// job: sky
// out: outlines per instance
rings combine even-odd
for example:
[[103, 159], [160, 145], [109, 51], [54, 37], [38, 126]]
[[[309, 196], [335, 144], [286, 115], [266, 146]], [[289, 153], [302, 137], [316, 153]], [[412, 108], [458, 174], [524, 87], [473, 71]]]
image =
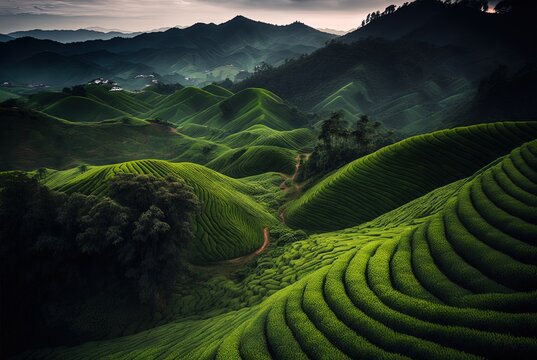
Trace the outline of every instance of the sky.
[[188, 26], [198, 22], [211, 23], [222, 23], [239, 14], [255, 20], [276, 24], [287, 24], [299, 21], [316, 28], [327, 28], [346, 31], [357, 27], [369, 12], [380, 10], [391, 4], [401, 5], [406, 0], [0, 0], [0, 33], [5, 33], [22, 30], [37, 29], [74, 29], [96, 27], [129, 31], [145, 31], [176, 26]]

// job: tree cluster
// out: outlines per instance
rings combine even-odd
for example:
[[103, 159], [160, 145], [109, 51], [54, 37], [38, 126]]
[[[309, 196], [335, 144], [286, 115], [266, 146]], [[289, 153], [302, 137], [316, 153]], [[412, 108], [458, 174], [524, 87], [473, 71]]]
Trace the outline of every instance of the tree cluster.
[[[169, 289], [182, 273], [185, 244], [192, 239], [191, 219], [199, 204], [198, 198], [181, 178], [162, 179], [144, 175], [118, 174], [110, 180], [107, 194], [101, 197], [77, 193], [67, 194], [52, 191], [40, 184], [37, 178], [31, 178], [21, 172], [12, 172], [0, 176], [0, 255], [2, 259], [0, 277], [2, 339], [12, 338], [14, 348], [20, 342], [32, 341], [22, 335], [43, 327], [47, 330], [48, 312], [51, 305], [65, 302], [67, 298], [76, 298], [76, 294], [87, 293], [88, 289], [97, 289], [104, 283], [123, 285], [142, 302], [162, 311]], [[33, 325], [36, 329], [28, 330]]]
[[387, 6], [383, 12], [377, 11], [368, 14], [365, 20], [362, 21], [361, 25], [364, 26], [383, 16], [394, 13], [396, 11], [397, 7], [397, 6], [392, 4], [392, 5]]
[[299, 176], [299, 180], [318, 177], [334, 170], [349, 162], [366, 155], [394, 142], [395, 136], [393, 131], [383, 129], [380, 123], [370, 121], [367, 115], [362, 115], [356, 120], [354, 128], [349, 128], [342, 111], [332, 113], [329, 118], [322, 123], [321, 130], [317, 144], [308, 160], [306, 161], [303, 172]]
[[64, 87], [62, 91], [65, 94], [75, 96], [79, 96], [83, 97], [86, 96], [87, 92], [85, 86], [83, 85], [76, 85], [69, 88], [70, 87]]

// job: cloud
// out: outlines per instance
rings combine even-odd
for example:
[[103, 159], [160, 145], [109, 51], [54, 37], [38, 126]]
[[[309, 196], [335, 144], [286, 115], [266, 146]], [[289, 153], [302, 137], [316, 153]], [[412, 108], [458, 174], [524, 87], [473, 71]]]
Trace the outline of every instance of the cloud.
[[382, 10], [389, 4], [401, 4], [404, 0], [0, 0], [0, 32], [40, 28], [78, 28], [96, 26], [134, 30], [147, 30], [166, 26], [189, 25], [199, 22], [223, 22], [239, 14], [258, 20], [278, 24], [286, 24], [298, 20], [315, 27], [322, 27], [346, 30], [356, 27], [369, 11]]
[[400, 3], [403, 1], [393, 0], [197, 0], [202, 3], [213, 4], [225, 7], [230, 7], [237, 8], [241, 7], [269, 9], [292, 9], [306, 11], [331, 10], [335, 11], [363, 9], [383, 9], [387, 6], [393, 3]]

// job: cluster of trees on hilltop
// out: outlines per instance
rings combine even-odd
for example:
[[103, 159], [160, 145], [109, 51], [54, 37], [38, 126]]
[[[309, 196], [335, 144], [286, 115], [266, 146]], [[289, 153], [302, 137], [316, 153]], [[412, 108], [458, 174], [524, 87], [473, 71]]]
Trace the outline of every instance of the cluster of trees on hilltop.
[[[448, 5], [453, 5], [464, 6], [476, 9], [483, 11], [489, 11], [489, 4], [488, 0], [415, 0], [415, 2], [426, 1], [431, 1], [442, 2]], [[367, 14], [366, 19], [363, 20], [361, 24], [362, 27], [386, 15], [392, 14], [398, 10], [398, 9], [403, 8], [409, 5], [409, 2], [405, 2], [399, 7], [393, 4], [386, 7], [384, 11], [376, 11]], [[503, 0], [498, 3], [495, 7], [495, 11], [499, 13], [503, 13], [509, 11], [512, 7], [515, 3], [515, 7], [520, 3], [528, 0]]]
[[395, 133], [391, 130], [385, 130], [379, 122], [370, 121], [367, 115], [362, 115], [356, 120], [354, 128], [349, 128], [342, 111], [338, 111], [331, 114], [329, 118], [322, 123], [321, 130], [317, 143], [311, 155], [302, 168], [304, 168], [299, 175], [299, 181], [311, 178], [317, 178], [334, 170], [356, 159], [371, 153], [385, 146], [395, 142]]
[[[101, 197], [76, 193], [68, 194], [51, 191], [23, 172], [11, 172], [0, 176], [0, 274], [2, 338], [12, 351], [38, 344], [38, 340], [65, 331], [69, 324], [61, 324], [67, 319], [56, 319], [54, 314], [65, 312], [67, 308], [79, 305], [82, 299], [92, 296], [106, 286], [115, 289], [120, 293], [131, 293], [135, 303], [146, 304], [160, 313], [165, 309], [167, 297], [173, 284], [184, 272], [184, 245], [194, 237], [191, 230], [192, 213], [199, 207], [198, 198], [181, 178], [162, 179], [144, 175], [119, 174], [110, 180], [108, 193]], [[64, 339], [69, 336], [64, 334], [60, 337]]]

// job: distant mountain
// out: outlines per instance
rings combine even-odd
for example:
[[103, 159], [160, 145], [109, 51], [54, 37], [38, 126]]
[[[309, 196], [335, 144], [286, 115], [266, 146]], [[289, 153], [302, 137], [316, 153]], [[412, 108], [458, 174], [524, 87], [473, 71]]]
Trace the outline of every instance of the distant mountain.
[[8, 35], [2, 34], [0, 34], [0, 42], [6, 42], [14, 39], [14, 38]]
[[[108, 40], [96, 40], [66, 44], [26, 37], [0, 44], [0, 52], [4, 55], [0, 61], [0, 80], [15, 82], [45, 82], [50, 85], [58, 87], [73, 84], [65, 82], [71, 77], [59, 74], [52, 79], [41, 70], [41, 65], [32, 60], [32, 67], [24, 66], [29, 58], [39, 58], [41, 53], [53, 53], [65, 60], [70, 58], [74, 60], [85, 59], [89, 62], [87, 72], [73, 64], [77, 69], [77, 78], [89, 80], [95, 75], [93, 69], [102, 68], [101, 76], [111, 78], [128, 87], [137, 75], [130, 70], [136, 65], [143, 66], [147, 74], [155, 73], [168, 78], [178, 77], [185, 84], [203, 85], [233, 77], [241, 71], [253, 71], [256, 65], [265, 62], [274, 65], [282, 64], [285, 59], [296, 57], [314, 51], [336, 36], [318, 31], [301, 23], [279, 26], [254, 21], [238, 15], [233, 19], [220, 25], [199, 23], [185, 29], [173, 28], [163, 32], [146, 33], [130, 38], [115, 38]], [[64, 72], [72, 72], [70, 64], [64, 63]], [[13, 68], [18, 69], [14, 74]], [[23, 79], [19, 76], [24, 73]]]
[[[527, 31], [535, 27], [529, 12], [515, 9], [505, 14], [491, 14], [460, 5], [448, 5], [435, 0], [420, 0], [405, 6], [390, 14], [384, 15], [365, 26], [338, 39], [333, 43], [305, 57], [289, 62], [278, 68], [260, 72], [235, 86], [234, 91], [254, 87], [265, 88], [292, 102], [303, 110], [313, 111], [326, 115], [333, 111], [342, 109], [351, 123], [359, 114], [366, 114], [389, 127], [412, 133], [430, 131], [440, 127], [446, 119], [451, 119], [474, 98], [481, 80], [496, 70], [499, 64], [503, 64], [512, 72], [516, 72], [531, 63], [535, 63], [537, 50], [536, 32]], [[502, 120], [509, 120], [510, 111], [504, 111]], [[528, 95], [537, 98], [537, 94], [530, 86]], [[472, 122], [481, 122], [487, 119], [476, 119]]]
[[338, 30], [327, 28], [315, 28], [320, 31], [338, 36], [342, 36], [354, 30], [346, 31]]
[[489, 76], [483, 79], [480, 83], [477, 92], [470, 102], [459, 109], [452, 118], [448, 120], [446, 126], [452, 126], [461, 124], [468, 124], [480, 122], [493, 122], [506, 119], [515, 120], [520, 120], [537, 119], [537, 109], [535, 105], [537, 98], [537, 64], [532, 64], [527, 66], [515, 73], [509, 73], [507, 67], [501, 66]]
[[11, 38], [31, 37], [44, 40], [51, 40], [63, 43], [81, 42], [91, 40], [108, 40], [115, 37], [130, 38], [141, 34], [140, 32], [130, 33], [118, 32], [116, 31], [104, 32], [86, 29], [72, 30], [46, 30], [37, 29], [33, 30], [12, 32], [8, 34]]

